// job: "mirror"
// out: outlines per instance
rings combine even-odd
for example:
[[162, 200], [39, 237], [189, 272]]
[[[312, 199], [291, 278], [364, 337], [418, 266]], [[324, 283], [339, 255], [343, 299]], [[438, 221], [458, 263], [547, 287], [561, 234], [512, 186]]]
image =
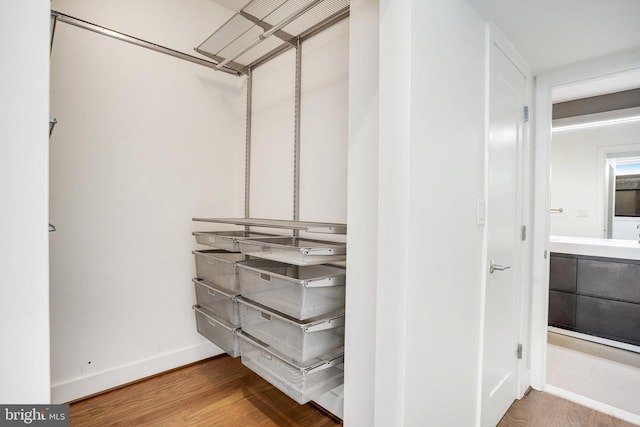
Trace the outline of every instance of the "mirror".
[[551, 166], [550, 227], [551, 235], [594, 238], [603, 238], [638, 241], [640, 232], [640, 88], [607, 94], [554, 103], [554, 115], [550, 162]]

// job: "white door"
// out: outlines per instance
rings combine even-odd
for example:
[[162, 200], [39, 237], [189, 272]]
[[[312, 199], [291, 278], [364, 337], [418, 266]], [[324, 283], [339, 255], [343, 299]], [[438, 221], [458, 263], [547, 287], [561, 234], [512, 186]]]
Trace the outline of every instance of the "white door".
[[517, 350], [520, 318], [519, 313], [519, 301], [521, 288], [522, 216], [523, 190], [522, 177], [523, 163], [524, 113], [527, 78], [493, 41], [490, 49], [489, 94], [488, 182], [487, 219], [487, 268], [484, 323], [481, 422], [483, 426], [495, 426], [517, 396], [518, 380]]

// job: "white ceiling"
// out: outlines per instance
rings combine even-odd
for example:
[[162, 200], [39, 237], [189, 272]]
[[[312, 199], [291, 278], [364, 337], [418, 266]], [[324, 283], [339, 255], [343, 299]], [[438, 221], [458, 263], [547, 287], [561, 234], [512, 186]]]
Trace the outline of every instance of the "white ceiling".
[[[493, 21], [511, 42], [529, 64], [534, 74], [540, 74], [565, 65], [622, 51], [640, 47], [640, 0], [468, 0], [485, 19]], [[250, 0], [211, 0], [234, 11], [240, 10]]]
[[534, 74], [539, 74], [565, 65], [622, 51], [640, 47], [640, 0], [467, 0], [488, 20], [492, 20], [511, 42], [529, 64]]

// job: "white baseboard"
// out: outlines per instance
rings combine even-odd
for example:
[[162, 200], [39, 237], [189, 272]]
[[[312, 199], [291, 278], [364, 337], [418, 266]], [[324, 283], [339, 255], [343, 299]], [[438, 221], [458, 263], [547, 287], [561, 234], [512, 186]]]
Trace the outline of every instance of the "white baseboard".
[[159, 355], [101, 372], [54, 384], [51, 388], [51, 403], [63, 403], [75, 400], [150, 376], [210, 357], [224, 352], [208, 342], [194, 346]]
[[543, 391], [557, 396], [597, 411], [636, 425], [640, 425], [640, 415], [634, 414], [629, 412], [589, 398], [580, 395], [551, 385], [546, 385]]
[[599, 337], [595, 336], [572, 331], [560, 328], [549, 326], [548, 328], [548, 332], [571, 337], [591, 342], [625, 350], [637, 353], [640, 353], [640, 346], [630, 344]]

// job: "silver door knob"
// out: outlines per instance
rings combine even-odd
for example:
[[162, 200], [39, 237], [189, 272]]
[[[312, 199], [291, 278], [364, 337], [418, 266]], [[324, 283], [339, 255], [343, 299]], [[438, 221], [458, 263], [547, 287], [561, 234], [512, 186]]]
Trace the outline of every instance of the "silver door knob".
[[494, 271], [503, 271], [511, 268], [511, 266], [500, 265], [495, 263], [494, 260], [490, 260], [490, 267], [489, 271], [491, 275], [492, 273], [493, 275]]

